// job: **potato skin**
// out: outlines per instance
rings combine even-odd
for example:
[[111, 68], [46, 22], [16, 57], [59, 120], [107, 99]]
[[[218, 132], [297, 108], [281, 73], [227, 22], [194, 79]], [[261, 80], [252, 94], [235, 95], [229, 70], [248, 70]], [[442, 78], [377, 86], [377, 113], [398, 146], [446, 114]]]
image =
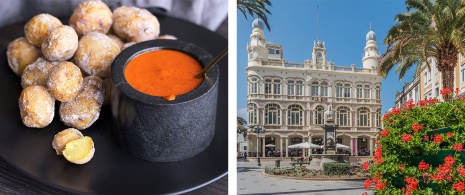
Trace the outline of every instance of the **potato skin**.
[[121, 6], [114, 10], [113, 15], [113, 28], [114, 32], [126, 42], [140, 42], [155, 39], [159, 36], [160, 32], [160, 25], [158, 19], [152, 14], [148, 10], [135, 7], [125, 6]]
[[58, 100], [62, 102], [67, 102], [71, 100], [77, 96], [82, 85], [83, 80], [81, 71], [76, 65], [71, 62], [65, 61], [66, 62], [61, 62], [54, 67], [52, 69], [49, 75], [47, 82], [47, 86], [51, 95]]
[[113, 22], [112, 15], [113, 15], [109, 7], [103, 2], [99, 0], [88, 0], [83, 2], [82, 2], [75, 8], [73, 13], [70, 18], [69, 23], [70, 26], [75, 29], [79, 36], [85, 35], [90, 32], [99, 32], [105, 34], [108, 32], [111, 27]]
[[24, 29], [25, 38], [26, 38], [28, 42], [37, 47], [41, 47], [41, 45], [44, 40], [53, 29], [62, 25], [61, 21], [57, 18], [56, 17], [49, 14], [44, 13], [36, 15], [32, 18], [25, 24]]
[[16, 75], [21, 76], [25, 68], [32, 63], [38, 59], [40, 55], [40, 50], [28, 42], [25, 37], [19, 37], [8, 44], [7, 49], [7, 54], [8, 64], [11, 69]]
[[45, 87], [38, 85], [33, 85], [27, 87], [23, 89], [19, 98], [19, 105], [21, 118], [24, 125], [28, 127], [37, 128], [41, 128], [45, 127], [51, 123], [54, 117], [55, 107], [55, 99], [50, 95]]
[[51, 31], [49, 35], [45, 38], [41, 46], [41, 48], [44, 58], [50, 61], [65, 61], [72, 58], [77, 49], [78, 45], [78, 37], [75, 31], [72, 27], [65, 25], [57, 27]]
[[66, 129], [61, 131], [55, 135], [53, 140], [52, 143], [52, 148], [56, 150], [57, 155], [62, 155], [63, 150], [64, 150], [67, 143], [74, 140], [84, 137], [82, 133], [78, 130], [73, 128], [68, 128]]

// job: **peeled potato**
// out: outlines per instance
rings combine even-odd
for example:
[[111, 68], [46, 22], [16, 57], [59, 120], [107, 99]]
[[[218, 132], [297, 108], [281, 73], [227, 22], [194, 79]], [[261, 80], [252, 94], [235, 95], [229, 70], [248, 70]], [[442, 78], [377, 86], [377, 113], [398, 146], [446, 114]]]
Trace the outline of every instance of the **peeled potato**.
[[92, 138], [85, 136], [85, 137], [71, 141], [67, 143], [65, 148], [63, 151], [63, 156], [70, 162], [77, 164], [84, 164], [88, 162], [93, 158], [95, 151], [94, 144]]
[[78, 130], [73, 128], [69, 128], [62, 131], [61, 131], [55, 135], [52, 143], [52, 147], [56, 150], [57, 155], [62, 155], [62, 153], [65, 148], [66, 144], [70, 142], [71, 141], [79, 139], [84, 137], [82, 133]]

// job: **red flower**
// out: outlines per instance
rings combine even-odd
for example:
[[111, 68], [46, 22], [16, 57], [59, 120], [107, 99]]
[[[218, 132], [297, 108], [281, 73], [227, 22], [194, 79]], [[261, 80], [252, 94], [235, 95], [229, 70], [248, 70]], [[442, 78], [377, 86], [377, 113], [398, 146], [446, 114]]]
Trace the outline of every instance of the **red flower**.
[[404, 168], [404, 167], [401, 163], [399, 166], [400, 171], [401, 170], [405, 169]]
[[424, 171], [428, 169], [429, 168], [429, 164], [425, 163], [423, 160], [419, 163], [418, 168], [419, 170]]
[[369, 162], [367, 161], [365, 161], [362, 166], [363, 166], [363, 169], [366, 173], [368, 171], [369, 167]]
[[364, 183], [364, 187], [365, 189], [369, 189], [371, 185], [371, 182], [369, 178], [367, 178]]
[[465, 168], [463, 165], [461, 167], [460, 165], [457, 169], [457, 170], [460, 174], [460, 176], [465, 176]]
[[434, 136], [434, 140], [433, 140], [435, 144], [441, 143], [443, 140], [442, 136], [439, 134], [435, 134]]
[[366, 192], [362, 193], [362, 195], [369, 195], [367, 194], [369, 193]]
[[386, 184], [386, 182], [378, 182], [377, 184], [376, 182], [375, 189], [377, 190], [381, 190], [385, 188]]
[[417, 123], [413, 123], [412, 126], [412, 130], [415, 132], [417, 132], [423, 128], [423, 124], [421, 125]]
[[380, 134], [382, 137], [387, 137], [389, 134], [390, 130], [389, 129], [385, 129], [381, 131]]
[[400, 108], [393, 108], [391, 111], [392, 114], [399, 114], [400, 112]]
[[411, 141], [412, 137], [412, 135], [408, 134], [403, 134], [402, 136], [402, 140], [403, 142], [407, 142]]
[[454, 134], [450, 132], [449, 131], [446, 135], [448, 138], [449, 136], [449, 138], [454, 136]]
[[403, 108], [410, 109], [414, 107], [415, 105], [413, 99], [409, 99], [403, 106]]
[[428, 141], [429, 137], [430, 136], [424, 136], [423, 139], [424, 141]]
[[458, 88], [456, 88], [455, 91], [456, 94], [459, 94], [460, 93], [460, 89]]
[[448, 95], [452, 92], [451, 91], [449, 88], [442, 88], [444, 89], [440, 90], [440, 94], [444, 96], [447, 95]]
[[425, 98], [424, 100], [420, 100], [418, 103], [419, 106], [426, 106], [428, 102]]
[[455, 151], [460, 152], [463, 150], [463, 145], [461, 143], [457, 143], [459, 144], [455, 144], [453, 147], [453, 150], [457, 150]]
[[452, 166], [456, 161], [456, 159], [450, 155], [446, 156], [448, 157], [445, 157], [444, 161], [444, 165], [447, 166]]
[[407, 183], [406, 188], [407, 186], [407, 190], [408, 192], [413, 190], [417, 190], [418, 185], [418, 181], [413, 178], [415, 177], [407, 177], [404, 181]]
[[461, 181], [457, 182], [459, 183], [453, 184], [452, 183], [452, 188], [456, 190], [457, 192], [461, 192], [465, 190], [465, 184]]

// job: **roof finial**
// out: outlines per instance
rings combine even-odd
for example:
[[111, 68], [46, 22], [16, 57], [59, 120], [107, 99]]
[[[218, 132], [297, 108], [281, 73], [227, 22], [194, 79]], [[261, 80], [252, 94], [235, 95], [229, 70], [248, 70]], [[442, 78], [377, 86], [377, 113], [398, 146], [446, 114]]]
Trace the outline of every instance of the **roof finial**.
[[370, 31], [372, 31], [372, 25], [370, 21]]

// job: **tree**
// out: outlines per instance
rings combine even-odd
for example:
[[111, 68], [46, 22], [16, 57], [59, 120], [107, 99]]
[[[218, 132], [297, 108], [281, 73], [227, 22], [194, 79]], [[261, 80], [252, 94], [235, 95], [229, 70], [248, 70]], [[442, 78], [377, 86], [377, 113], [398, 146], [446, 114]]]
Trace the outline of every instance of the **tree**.
[[242, 134], [244, 138], [245, 139], [247, 135], [247, 127], [246, 129], [247, 124], [246, 120], [241, 117], [238, 116], [237, 119], [237, 134]]
[[[464, 55], [465, 25], [465, 9], [461, 4], [461, 0], [438, 0], [434, 1], [426, 0], [406, 0], [407, 13], [398, 13], [394, 18], [398, 23], [392, 26], [383, 42], [388, 46], [386, 52], [381, 55], [381, 59], [380, 66], [378, 70], [381, 76], [386, 77], [389, 71], [397, 64], [396, 73], [400, 74], [398, 79], [402, 79], [406, 72], [412, 67], [416, 67], [415, 76], [419, 75], [422, 64], [426, 64], [430, 68], [429, 58], [434, 57], [436, 60], [436, 68], [441, 72], [442, 86], [453, 90], [454, 84], [454, 69], [457, 63], [459, 53]], [[448, 101], [452, 98], [447, 95], [444, 99]]]
[[270, 26], [267, 20], [267, 18], [266, 14], [270, 14], [271, 16], [271, 12], [266, 8], [267, 5], [271, 7], [272, 5], [270, 1], [268, 0], [237, 0], [237, 9], [241, 11], [245, 18], [247, 19], [247, 14], [251, 15], [253, 17], [257, 16], [258, 17], [263, 21], [269, 32], [270, 30]]

